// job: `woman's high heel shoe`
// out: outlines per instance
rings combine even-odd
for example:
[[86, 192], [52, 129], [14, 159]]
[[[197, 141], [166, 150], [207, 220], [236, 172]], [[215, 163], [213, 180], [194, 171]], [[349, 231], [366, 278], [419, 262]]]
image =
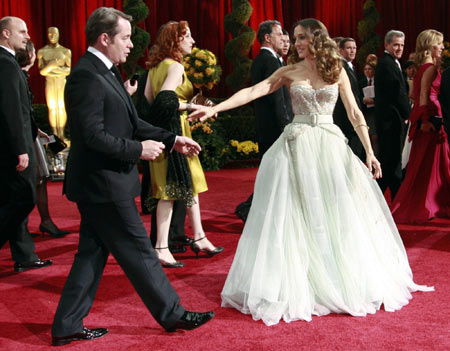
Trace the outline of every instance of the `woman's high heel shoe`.
[[218, 246], [213, 249], [214, 250], [206, 249], [202, 249], [195, 243], [206, 238], [206, 236], [204, 236], [200, 238], [195, 240], [191, 243], [191, 249], [196, 253], [196, 257], [198, 258], [199, 252], [204, 252], [211, 256], [212, 256], [216, 255], [220, 253], [225, 249], [222, 247]]
[[62, 237], [70, 233], [69, 231], [63, 231], [56, 227], [56, 225], [53, 225], [53, 227], [45, 226], [44, 224], [40, 224], [39, 229], [39, 230], [42, 234], [43, 237], [44, 235], [44, 233], [48, 233], [50, 236], [55, 238]]
[[[180, 268], [185, 266], [186, 265], [182, 262], [178, 261], [172, 262], [168, 262], [162, 259], [158, 257], [158, 258], [162, 266], [166, 268]], [[162, 247], [156, 248], [155, 246], [155, 250], [157, 250], [170, 249], [167, 247]]]

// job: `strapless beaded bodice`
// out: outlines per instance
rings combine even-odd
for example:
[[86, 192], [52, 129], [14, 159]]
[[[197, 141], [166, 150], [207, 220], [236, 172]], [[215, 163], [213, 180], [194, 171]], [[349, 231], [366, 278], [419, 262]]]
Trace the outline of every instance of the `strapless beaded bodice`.
[[307, 85], [293, 85], [290, 90], [292, 101], [294, 115], [307, 115], [311, 114], [332, 115], [338, 96], [338, 88], [336, 84], [323, 87], [316, 90]]

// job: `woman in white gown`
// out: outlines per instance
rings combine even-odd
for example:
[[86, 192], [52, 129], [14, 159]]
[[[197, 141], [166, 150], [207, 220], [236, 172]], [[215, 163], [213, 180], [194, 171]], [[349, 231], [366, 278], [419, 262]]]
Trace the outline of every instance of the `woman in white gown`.
[[[244, 313], [251, 313], [255, 320], [262, 319], [266, 325], [277, 324], [282, 317], [286, 322], [300, 319], [310, 321], [312, 315], [324, 315], [330, 313], [348, 313], [354, 316], [362, 316], [377, 311], [383, 303], [385, 311], [395, 311], [407, 304], [413, 291], [434, 289], [415, 284], [403, 244], [384, 198], [374, 178], [381, 177], [381, 167], [373, 153], [365, 120], [354, 99], [346, 72], [342, 69], [336, 46], [322, 23], [314, 19], [304, 19], [296, 24], [294, 32], [295, 46], [299, 59], [298, 63], [281, 68], [265, 81], [234, 94], [231, 98], [208, 110], [192, 113], [191, 118], [208, 118], [219, 112], [244, 104], [278, 89], [284, 84], [290, 88], [295, 116], [293, 122], [286, 127], [282, 135], [264, 155], [256, 179], [252, 206], [222, 293], [222, 306], [235, 308]], [[332, 113], [339, 93], [342, 98], [349, 118], [364, 146], [367, 156], [367, 168], [351, 151], [341, 130], [333, 124]]]

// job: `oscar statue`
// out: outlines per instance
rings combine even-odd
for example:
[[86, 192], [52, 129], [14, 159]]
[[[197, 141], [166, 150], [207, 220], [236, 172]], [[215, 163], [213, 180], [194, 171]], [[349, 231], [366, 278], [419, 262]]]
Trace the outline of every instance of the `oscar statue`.
[[37, 54], [39, 70], [41, 75], [46, 77], [45, 90], [46, 100], [49, 112], [49, 122], [54, 134], [58, 136], [61, 140], [66, 140], [64, 133], [64, 129], [67, 119], [64, 103], [64, 90], [66, 79], [70, 72], [71, 66], [71, 50], [64, 47], [59, 44], [59, 30], [55, 27], [48, 27], [48, 45], [38, 50]]

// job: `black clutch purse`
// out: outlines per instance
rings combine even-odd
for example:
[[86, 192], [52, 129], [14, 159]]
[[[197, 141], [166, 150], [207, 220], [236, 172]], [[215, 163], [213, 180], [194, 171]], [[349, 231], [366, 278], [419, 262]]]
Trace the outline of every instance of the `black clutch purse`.
[[49, 149], [56, 155], [58, 153], [67, 148], [67, 144], [61, 139], [58, 137], [59, 136], [53, 135], [54, 139], [54, 142], [51, 142], [47, 144]]
[[[436, 131], [438, 131], [440, 130], [443, 123], [443, 118], [440, 116], [430, 116], [429, 120], [428, 120], [434, 127]], [[420, 129], [422, 124], [422, 122], [420, 119], [417, 124], [417, 129]]]
[[430, 121], [438, 132], [440, 130], [443, 123], [443, 118], [440, 116], [432, 116], [429, 119], [429, 123]]

